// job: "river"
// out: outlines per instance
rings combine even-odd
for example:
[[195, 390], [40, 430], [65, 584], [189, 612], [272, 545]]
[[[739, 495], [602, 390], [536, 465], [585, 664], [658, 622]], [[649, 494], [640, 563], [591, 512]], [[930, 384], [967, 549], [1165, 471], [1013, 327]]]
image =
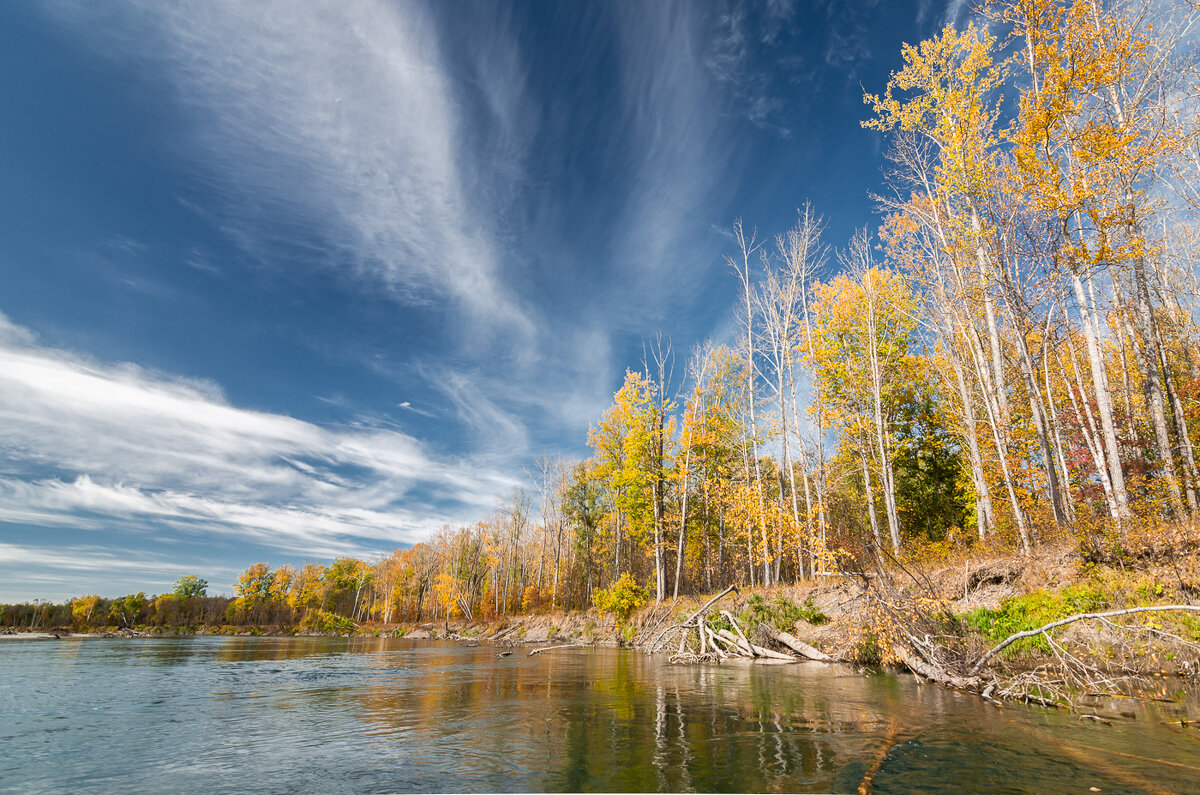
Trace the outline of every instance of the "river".
[[875, 792], [1128, 792], [1155, 791], [1200, 792], [1200, 730], [1179, 725], [1180, 718], [1200, 718], [1194, 705], [1141, 705], [1121, 700], [1104, 706], [1118, 719], [1107, 726], [1064, 712], [1014, 706], [1000, 710], [979, 699], [891, 674], [862, 675], [847, 667], [816, 664], [672, 666], [634, 651], [575, 647], [528, 656], [525, 649], [500, 658], [500, 648], [397, 639], [200, 637], [179, 639], [6, 640], [0, 643], [0, 792], [384, 792], [503, 791], [853, 791], [872, 769]]

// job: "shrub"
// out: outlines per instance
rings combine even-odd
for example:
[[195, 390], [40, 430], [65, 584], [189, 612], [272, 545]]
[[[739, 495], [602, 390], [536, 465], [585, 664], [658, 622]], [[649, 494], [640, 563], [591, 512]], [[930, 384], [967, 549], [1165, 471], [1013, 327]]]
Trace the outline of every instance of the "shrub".
[[543, 597], [536, 585], [528, 585], [522, 595], [521, 606], [522, 613], [530, 613], [541, 607], [543, 603]]
[[322, 632], [345, 633], [353, 632], [356, 628], [355, 624], [349, 619], [320, 609], [314, 609], [309, 611], [301, 622], [302, 627]]
[[871, 666], [880, 666], [883, 662], [883, 650], [878, 637], [874, 632], [867, 629], [859, 638], [855, 644], [851, 655], [852, 659], [861, 664]]
[[602, 614], [611, 614], [619, 624], [625, 624], [634, 610], [647, 602], [649, 594], [649, 588], [639, 586], [631, 575], [626, 572], [607, 590], [601, 589], [594, 594], [594, 604]]

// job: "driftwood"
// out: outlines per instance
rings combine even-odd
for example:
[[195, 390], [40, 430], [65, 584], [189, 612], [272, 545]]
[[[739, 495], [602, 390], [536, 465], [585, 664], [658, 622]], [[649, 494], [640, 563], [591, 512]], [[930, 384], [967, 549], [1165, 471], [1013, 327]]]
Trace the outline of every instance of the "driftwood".
[[[679, 650], [672, 658], [683, 657], [689, 631], [694, 628], [701, 637], [701, 649], [704, 649], [704, 638], [702, 634], [703, 620], [704, 615], [713, 604], [731, 592], [737, 592], [736, 584], [731, 584], [725, 590], [713, 597], [681, 623], [671, 625], [663, 629], [654, 640], [646, 648], [647, 653], [654, 653], [662, 646], [668, 634], [673, 630], [681, 630]], [[704, 659], [704, 651], [699, 655], [686, 655], [690, 658]]]
[[589, 644], [575, 643], [570, 644], [566, 644], [554, 646], [544, 647], [532, 650], [526, 656], [533, 656], [539, 653], [552, 650], [583, 647]]
[[708, 602], [692, 614], [686, 623], [694, 621], [697, 617], [703, 613], [717, 601], [729, 593], [738, 591], [736, 584], [732, 584], [723, 591], [709, 600]]
[[977, 690], [982, 681], [977, 677], [967, 678], [953, 676], [931, 665], [920, 660], [899, 644], [894, 644], [893, 649], [896, 658], [912, 671], [933, 682], [964, 690]]
[[519, 627], [516, 625], [500, 630], [489, 638], [492, 641], [498, 641], [515, 631]]
[[811, 660], [823, 662], [830, 662], [835, 661], [832, 657], [810, 645], [796, 638], [789, 633], [777, 630], [765, 624], [760, 624], [760, 630], [774, 641], [794, 651], [801, 656]]
[[743, 643], [746, 650], [753, 656], [757, 656], [755, 652], [753, 651], [754, 647], [749, 641], [743, 632], [735, 617], [729, 611], [721, 610], [720, 612], [730, 623]]
[[740, 640], [725, 630], [721, 630], [716, 633], [709, 632], [710, 636], [713, 640], [719, 640], [727, 645], [738, 655], [745, 655], [749, 652], [742, 647]]
[[799, 658], [794, 655], [780, 653], [751, 643], [751, 647], [759, 658], [778, 660], [794, 663], [799, 662]]
[[1105, 619], [1117, 616], [1147, 612], [1174, 611], [1183, 611], [1200, 612], [1200, 606], [1188, 605], [1165, 605], [1132, 608], [1101, 613], [1084, 613], [1075, 615], [1046, 624], [1038, 628], [1013, 634], [981, 656], [969, 671], [969, 676], [976, 676], [987, 661], [1004, 649], [1016, 642], [1023, 639], [1038, 636], [1050, 630], [1082, 620], [1095, 619]]
[[717, 630], [716, 636], [726, 641], [742, 655], [747, 656], [754, 657], [755, 655], [752, 648], [748, 642], [741, 639], [728, 630], [724, 629]]
[[728, 610], [715, 611], [728, 622], [731, 628], [715, 631], [706, 623], [706, 615], [721, 598], [738, 589], [731, 585], [688, 616], [685, 620], [662, 629], [651, 643], [645, 647], [648, 653], [653, 653], [673, 640], [672, 631], [678, 631], [677, 647], [670, 658], [670, 662], [699, 662], [707, 660], [718, 660], [741, 656], [773, 662], [797, 662], [802, 658], [821, 661], [834, 661], [831, 657], [786, 633], [778, 633], [768, 628], [767, 637], [800, 655], [782, 653], [751, 642], [735, 616]]
[[709, 645], [717, 656], [722, 659], [726, 659], [729, 655], [724, 652], [717, 643], [717, 639], [713, 631], [702, 623], [700, 626], [702, 636], [707, 636]]
[[793, 655], [784, 654], [752, 644], [748, 641], [739, 638], [727, 630], [721, 629], [716, 635], [722, 638], [741, 650], [743, 654], [753, 657], [797, 662], [798, 658]]

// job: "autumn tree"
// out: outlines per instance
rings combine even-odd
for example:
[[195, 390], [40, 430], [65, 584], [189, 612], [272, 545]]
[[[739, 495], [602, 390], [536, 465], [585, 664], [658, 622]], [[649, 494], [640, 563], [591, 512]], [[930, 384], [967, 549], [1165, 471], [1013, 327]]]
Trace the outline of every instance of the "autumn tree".
[[[874, 470], [885, 512], [892, 550], [900, 550], [901, 532], [895, 498], [893, 420], [903, 394], [919, 376], [919, 364], [914, 354], [915, 302], [901, 275], [864, 262], [855, 277], [843, 275], [818, 288], [813, 364], [830, 408], [831, 419], [858, 450], [872, 531], [877, 545], [882, 543], [875, 505]], [[861, 249], [851, 256], [866, 257]]]

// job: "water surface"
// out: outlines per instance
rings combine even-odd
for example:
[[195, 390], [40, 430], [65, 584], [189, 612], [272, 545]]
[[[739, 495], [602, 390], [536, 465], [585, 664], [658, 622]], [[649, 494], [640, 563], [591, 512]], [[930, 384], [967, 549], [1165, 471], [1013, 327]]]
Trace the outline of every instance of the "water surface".
[[[197, 637], [182, 639], [11, 640], [0, 643], [0, 792], [199, 792], [686, 791], [853, 791], [871, 769], [876, 792], [1087, 792], [1094, 786], [1105, 792], [1200, 791], [1200, 731], [1178, 724], [1191, 708], [1165, 704], [1105, 727], [1064, 712], [1018, 707], [999, 710], [979, 699], [890, 674], [864, 676], [842, 666], [733, 664], [679, 667], [627, 650], [581, 648], [497, 657], [498, 649], [399, 639]], [[1129, 702], [1106, 705], [1113, 716]]]

